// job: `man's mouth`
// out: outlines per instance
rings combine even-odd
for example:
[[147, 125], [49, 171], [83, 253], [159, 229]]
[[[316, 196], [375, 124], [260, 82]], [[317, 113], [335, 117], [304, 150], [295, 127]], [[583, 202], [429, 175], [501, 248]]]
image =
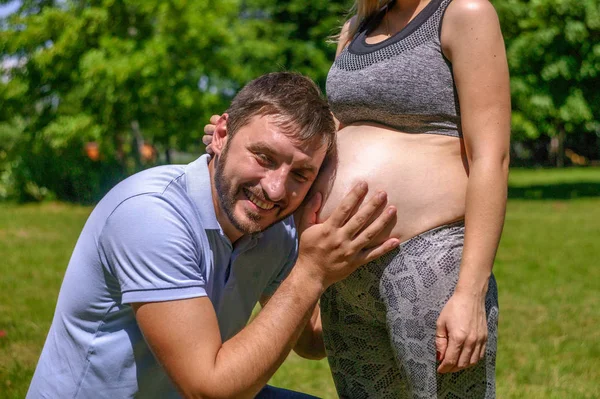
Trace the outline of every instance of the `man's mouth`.
[[257, 197], [248, 190], [244, 188], [243, 190], [248, 199], [255, 205], [259, 208], [263, 210], [271, 210], [275, 205], [272, 203], [266, 202]]

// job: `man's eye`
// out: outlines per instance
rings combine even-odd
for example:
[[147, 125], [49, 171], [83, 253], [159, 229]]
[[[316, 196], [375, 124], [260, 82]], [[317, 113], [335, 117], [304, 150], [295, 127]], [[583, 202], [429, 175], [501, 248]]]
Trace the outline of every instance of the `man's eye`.
[[297, 172], [294, 173], [294, 174], [297, 181], [302, 182], [307, 182], [309, 180], [308, 177], [301, 173]]
[[263, 154], [255, 154], [256, 157], [261, 165], [267, 166], [272, 164], [273, 163], [272, 161], [267, 155]]

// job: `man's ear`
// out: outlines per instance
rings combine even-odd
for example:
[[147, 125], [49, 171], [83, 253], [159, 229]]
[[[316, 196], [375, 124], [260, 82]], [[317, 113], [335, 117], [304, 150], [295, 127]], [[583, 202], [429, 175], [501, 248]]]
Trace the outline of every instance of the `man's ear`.
[[227, 113], [223, 113], [220, 117], [215, 126], [215, 132], [214, 130], [213, 140], [211, 145], [215, 155], [220, 156], [222, 151], [226, 144], [228, 139], [227, 121], [229, 117]]

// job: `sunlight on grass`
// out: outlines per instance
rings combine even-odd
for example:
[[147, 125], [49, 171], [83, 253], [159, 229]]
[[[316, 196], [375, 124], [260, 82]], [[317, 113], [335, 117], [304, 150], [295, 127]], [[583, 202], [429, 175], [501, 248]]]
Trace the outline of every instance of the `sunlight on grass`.
[[[600, 168], [556, 170], [511, 170], [511, 190], [504, 233], [495, 267], [500, 293], [500, 333], [497, 375], [498, 398], [598, 398], [597, 383], [600, 379], [600, 312], [600, 297], [598, 293], [600, 246]], [[25, 394], [52, 318], [55, 302], [65, 268], [76, 240], [91, 208], [62, 204], [48, 203], [27, 205], [0, 204], [0, 330], [6, 331], [6, 337], [0, 337], [0, 398], [22, 398]], [[326, 360], [317, 362], [304, 360], [293, 353], [271, 380], [271, 384], [310, 393], [325, 398], [337, 398]]]

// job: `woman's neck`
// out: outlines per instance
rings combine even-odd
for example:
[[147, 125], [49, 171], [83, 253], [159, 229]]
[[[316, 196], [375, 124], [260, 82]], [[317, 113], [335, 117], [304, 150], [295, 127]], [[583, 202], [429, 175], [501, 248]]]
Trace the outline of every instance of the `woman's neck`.
[[392, 7], [388, 10], [387, 15], [390, 32], [391, 36], [402, 29], [420, 12], [424, 9], [431, 0], [397, 0], [391, 4]]

